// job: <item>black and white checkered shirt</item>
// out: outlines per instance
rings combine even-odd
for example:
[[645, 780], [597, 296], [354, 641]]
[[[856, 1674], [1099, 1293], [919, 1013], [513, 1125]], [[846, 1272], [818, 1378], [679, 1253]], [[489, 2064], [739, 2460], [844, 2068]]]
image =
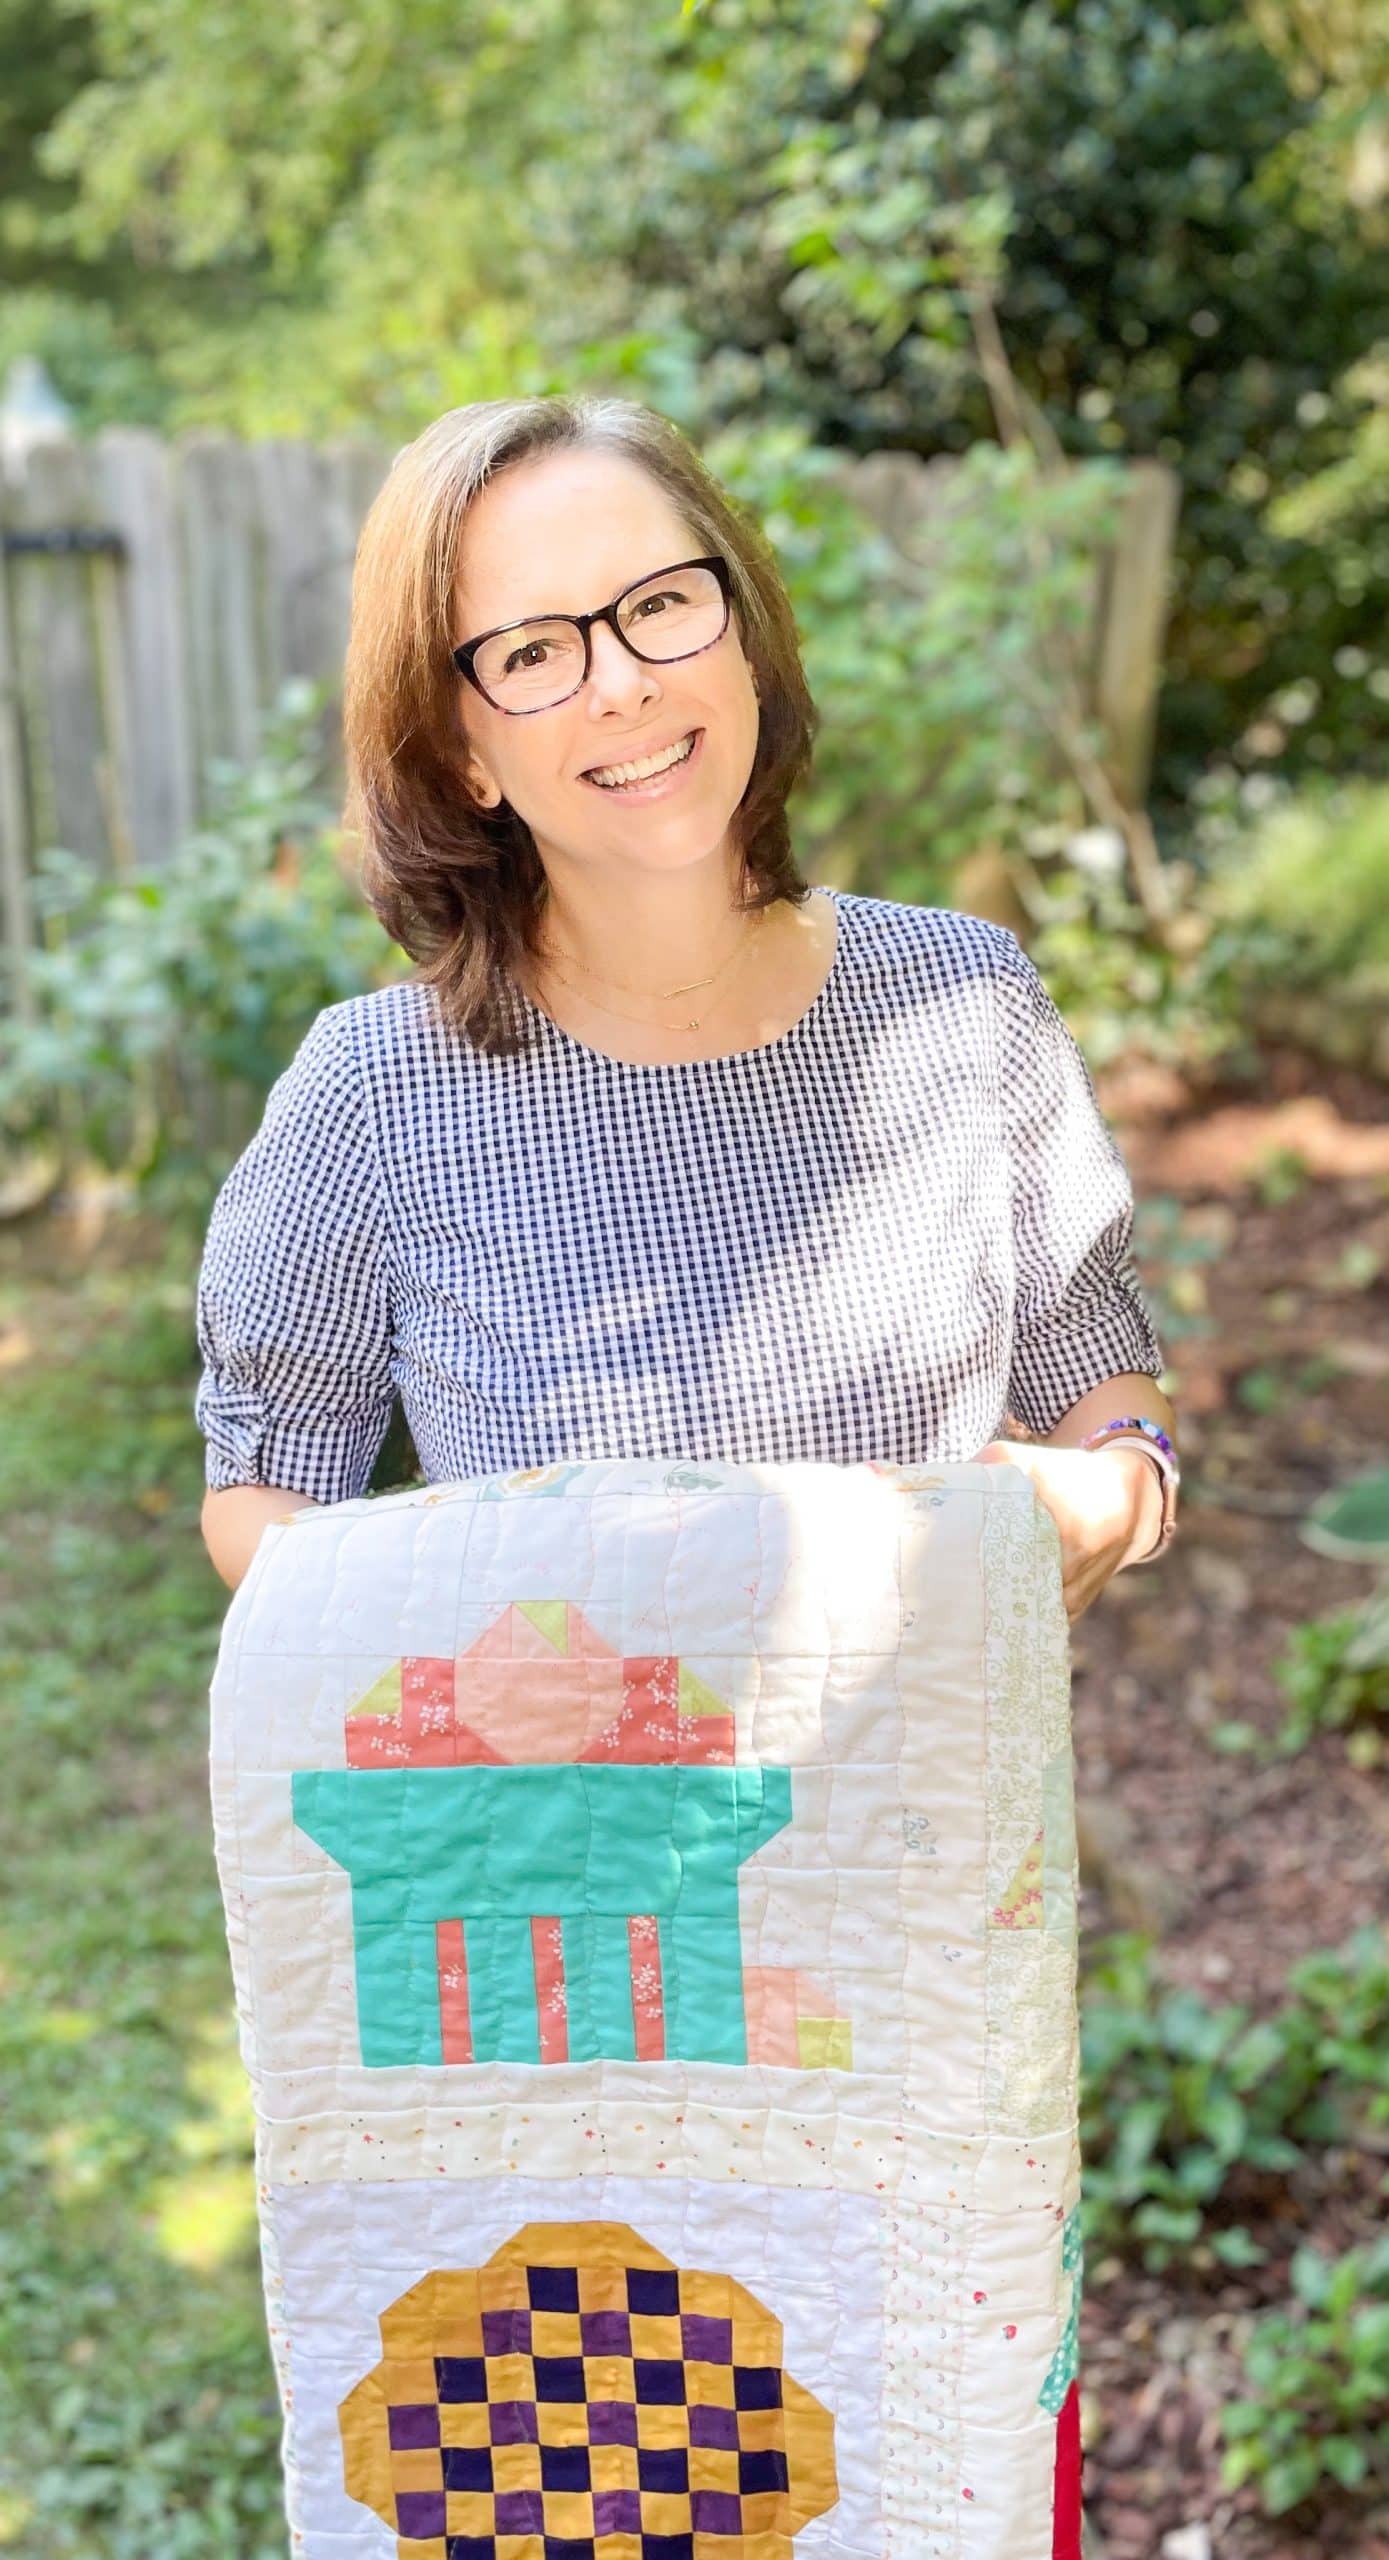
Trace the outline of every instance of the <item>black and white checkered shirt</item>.
[[215, 1202], [199, 1284], [198, 1331], [205, 1367], [196, 1402], [212, 1487], [268, 1482], [329, 1503], [364, 1491], [399, 1393], [426, 1478], [439, 1482], [594, 1456], [856, 1461], [965, 1461], [1000, 1433], [1007, 1414], [1045, 1434], [1089, 1388], [1122, 1371], [1160, 1376], [1165, 1360], [1131, 1260], [1132, 1186], [1076, 1043], [1013, 934], [970, 915], [835, 891], [839, 940], [826, 986], [789, 1032], [741, 1055], [652, 1066], [619, 1062], [579, 1042], [529, 1005], [534, 1047], [514, 1059], [487, 1057], [443, 1028], [429, 991], [412, 982], [328, 1007], [313, 1024]]

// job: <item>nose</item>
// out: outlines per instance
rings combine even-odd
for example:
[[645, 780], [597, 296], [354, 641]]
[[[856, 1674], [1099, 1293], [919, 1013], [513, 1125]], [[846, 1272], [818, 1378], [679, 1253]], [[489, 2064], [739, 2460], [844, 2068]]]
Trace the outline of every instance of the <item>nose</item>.
[[659, 696], [660, 688], [655, 667], [639, 658], [626, 647], [607, 624], [595, 624], [590, 631], [590, 673], [587, 691], [592, 716], [611, 710], [630, 717]]

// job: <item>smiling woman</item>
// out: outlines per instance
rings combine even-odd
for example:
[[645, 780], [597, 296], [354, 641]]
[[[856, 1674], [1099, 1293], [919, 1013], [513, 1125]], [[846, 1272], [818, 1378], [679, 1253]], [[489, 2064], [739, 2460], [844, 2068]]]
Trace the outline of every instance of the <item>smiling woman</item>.
[[[483, 403], [440, 419], [398, 457], [364, 527], [357, 562], [344, 702], [353, 824], [364, 839], [367, 890], [388, 929], [418, 959], [450, 1025], [489, 1055], [514, 1054], [536, 1038], [525, 997], [597, 1040], [617, 1021], [633, 1061], [696, 1057], [750, 1044], [779, 1010], [792, 1020], [817, 962], [823, 977], [834, 940], [791, 855], [785, 802], [808, 763], [815, 722], [788, 602], [767, 543], [671, 423], [626, 401]], [[698, 966], [730, 967], [743, 948], [759, 952], [756, 979], [718, 992], [672, 1021], [669, 992]]]
[[350, 804], [375, 909], [419, 965], [415, 981], [327, 1009], [312, 1027], [213, 1211], [199, 1294], [210, 1547], [229, 1581], [244, 1571], [269, 1516], [364, 1489], [399, 1395], [425, 1476], [437, 1482], [601, 1457], [852, 1462], [968, 1460], [996, 1447], [1010, 1415], [1051, 1448], [1021, 1453], [1057, 1523], [1071, 1613], [1169, 1532], [1176, 1471], [1160, 1349], [1131, 1259], [1132, 1190], [1077, 1046], [1013, 934], [970, 915], [807, 886], [795, 865], [786, 809], [815, 728], [789, 603], [767, 543], [670, 423], [623, 400], [535, 399], [451, 411], [398, 456], [360, 537], [345, 695]]

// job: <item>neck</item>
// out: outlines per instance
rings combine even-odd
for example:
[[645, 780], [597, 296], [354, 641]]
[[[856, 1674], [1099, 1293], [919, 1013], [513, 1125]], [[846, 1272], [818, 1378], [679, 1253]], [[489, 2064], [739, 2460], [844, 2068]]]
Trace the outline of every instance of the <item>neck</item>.
[[540, 915], [541, 946], [632, 986], [660, 989], [689, 979], [727, 957], [747, 927], [739, 911], [741, 865], [723, 850], [706, 861], [671, 872], [612, 872], [546, 855], [547, 892]]

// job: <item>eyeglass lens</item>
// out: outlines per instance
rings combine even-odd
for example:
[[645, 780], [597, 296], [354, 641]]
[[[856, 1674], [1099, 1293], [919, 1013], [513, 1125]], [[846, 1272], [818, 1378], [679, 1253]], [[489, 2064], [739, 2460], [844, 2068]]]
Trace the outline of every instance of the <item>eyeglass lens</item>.
[[[534, 710], [554, 704], [577, 689], [585, 673], [582, 635], [574, 623], [558, 617], [515, 625], [488, 638], [476, 654], [475, 671], [488, 695], [501, 707], [513, 711]], [[694, 567], [659, 574], [624, 596], [617, 616], [621, 632], [639, 656], [658, 663], [694, 654], [720, 637], [727, 607], [719, 578], [708, 568]]]

